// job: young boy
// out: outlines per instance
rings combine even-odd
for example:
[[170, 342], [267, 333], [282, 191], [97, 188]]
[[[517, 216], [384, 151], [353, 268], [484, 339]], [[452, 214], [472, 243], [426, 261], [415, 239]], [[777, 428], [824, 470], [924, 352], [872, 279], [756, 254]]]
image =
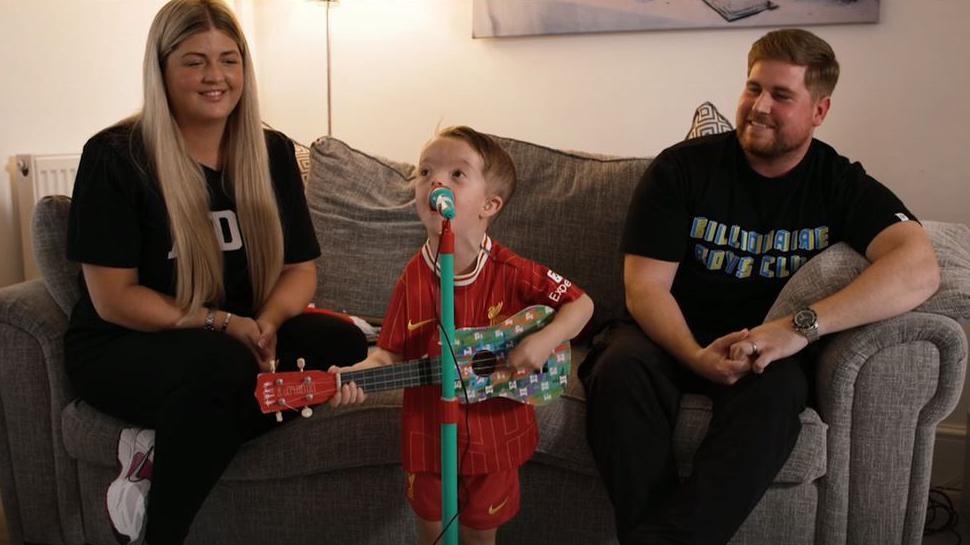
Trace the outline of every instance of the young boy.
[[[593, 301], [576, 286], [549, 269], [518, 256], [487, 237], [487, 227], [508, 202], [515, 188], [515, 168], [509, 155], [489, 137], [465, 126], [442, 130], [422, 151], [414, 186], [417, 211], [428, 232], [428, 240], [407, 265], [393, 293], [376, 350], [365, 360], [350, 367], [331, 371], [360, 370], [440, 354], [438, 322], [440, 284], [435, 264], [442, 220], [429, 203], [429, 195], [434, 188], [445, 187], [454, 192], [455, 216], [451, 226], [455, 236], [455, 323], [457, 328], [495, 325], [529, 305], [540, 304], [558, 309], [553, 321], [543, 329], [523, 339], [509, 355], [506, 363], [516, 369], [540, 369], [556, 347], [579, 333], [592, 315]], [[539, 436], [532, 406], [502, 398], [462, 406], [458, 426], [460, 534], [463, 544], [494, 544], [497, 529], [519, 512], [519, 467], [533, 455]], [[418, 544], [430, 545], [441, 531], [440, 436], [440, 386], [424, 386], [405, 390], [402, 415], [402, 450], [408, 500], [418, 517]], [[351, 383], [344, 386], [331, 403], [335, 405], [364, 401], [365, 393]]]

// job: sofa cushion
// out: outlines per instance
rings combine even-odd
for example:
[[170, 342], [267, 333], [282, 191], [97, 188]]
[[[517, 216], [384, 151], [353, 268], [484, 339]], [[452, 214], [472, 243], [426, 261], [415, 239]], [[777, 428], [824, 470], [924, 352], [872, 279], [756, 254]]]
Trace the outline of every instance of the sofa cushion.
[[618, 249], [631, 194], [651, 161], [645, 158], [626, 158], [558, 150], [503, 137], [495, 137], [516, 164], [518, 180], [516, 192], [507, 207], [495, 221], [491, 229], [493, 236], [523, 256], [543, 264], [571, 279], [589, 294], [596, 306], [588, 331], [596, 331], [607, 322], [623, 316], [625, 305], [622, 272], [622, 255]]
[[[937, 253], [941, 277], [940, 286], [936, 293], [914, 310], [944, 315], [957, 319], [970, 319], [970, 227], [960, 224], [925, 221], [923, 224]], [[784, 287], [768, 313], [766, 321], [788, 315], [841, 289], [859, 275], [870, 263], [845, 243], [838, 243], [827, 249], [804, 264]]]
[[945, 315], [957, 319], [970, 320], [970, 228], [965, 224], [924, 221], [922, 222], [928, 233], [936, 251], [940, 268], [940, 286], [936, 293], [915, 310]]
[[[543, 264], [573, 280], [593, 297], [596, 307], [591, 330], [623, 313], [622, 257], [617, 250], [630, 195], [648, 165], [649, 159], [613, 157], [557, 150], [504, 137], [494, 137], [515, 162], [518, 178], [516, 193], [489, 230], [494, 238], [523, 256]], [[318, 262], [318, 289], [316, 298], [319, 305], [365, 316], [382, 316], [394, 285], [404, 266], [426, 237], [414, 209], [413, 192], [407, 183], [414, 166], [367, 155], [336, 139], [324, 137], [314, 144], [307, 198], [323, 256]]]
[[32, 232], [34, 255], [39, 271], [48, 290], [52, 297], [65, 314], [69, 315], [80, 296], [78, 277], [80, 270], [79, 264], [69, 261], [66, 256], [67, 223], [71, 202], [69, 197], [61, 195], [45, 196], [35, 205], [31, 228]]
[[[300, 418], [272, 430], [244, 444], [222, 476], [227, 481], [288, 479], [349, 468], [400, 464], [400, 395], [394, 396], [371, 396], [366, 404], [333, 410], [328, 407], [317, 408], [313, 417], [306, 419]], [[121, 430], [131, 424], [99, 412], [83, 401], [74, 401], [64, 409], [61, 419], [65, 448], [72, 458], [98, 466], [115, 468], [118, 440]]]
[[425, 231], [414, 210], [413, 192], [408, 183], [413, 167], [363, 153], [334, 138], [323, 136], [312, 145], [310, 177], [306, 189], [307, 202], [322, 254], [317, 260], [318, 282], [315, 301], [319, 307], [338, 310], [365, 317], [382, 317], [394, 286], [407, 261], [425, 240]]

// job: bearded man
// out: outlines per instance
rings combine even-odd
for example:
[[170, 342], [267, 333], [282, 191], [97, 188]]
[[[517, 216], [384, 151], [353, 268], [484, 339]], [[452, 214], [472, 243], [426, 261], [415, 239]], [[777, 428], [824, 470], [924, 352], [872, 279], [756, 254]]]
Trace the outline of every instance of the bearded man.
[[[650, 165], [633, 196], [622, 241], [628, 319], [609, 330], [579, 370], [587, 393], [587, 437], [612, 501], [620, 544], [726, 544], [756, 505], [792, 451], [800, 431], [799, 415], [812, 398], [816, 340], [821, 336], [898, 315], [919, 305], [938, 289], [939, 271], [934, 251], [921, 225], [892, 192], [813, 135], [827, 116], [840, 68], [830, 45], [807, 30], [789, 29], [767, 33], [752, 46], [748, 58], [748, 77], [737, 108], [736, 132], [696, 138], [666, 149]], [[847, 287], [784, 318], [763, 323], [766, 313], [785, 283], [800, 266], [832, 244], [843, 241], [867, 257], [872, 264]], [[680, 483], [671, 444], [682, 392], [704, 393], [714, 401], [709, 431], [694, 457], [692, 476]]]

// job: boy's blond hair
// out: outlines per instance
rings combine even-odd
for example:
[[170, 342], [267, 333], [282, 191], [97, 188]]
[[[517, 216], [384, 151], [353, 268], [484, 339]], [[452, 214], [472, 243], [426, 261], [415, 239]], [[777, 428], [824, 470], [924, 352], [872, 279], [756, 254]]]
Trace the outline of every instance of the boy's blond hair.
[[488, 135], [477, 131], [467, 126], [456, 126], [443, 129], [437, 133], [438, 137], [451, 138], [466, 142], [483, 160], [483, 175], [489, 190], [495, 195], [500, 196], [505, 206], [509, 202], [515, 190], [517, 179], [514, 163], [508, 153]]

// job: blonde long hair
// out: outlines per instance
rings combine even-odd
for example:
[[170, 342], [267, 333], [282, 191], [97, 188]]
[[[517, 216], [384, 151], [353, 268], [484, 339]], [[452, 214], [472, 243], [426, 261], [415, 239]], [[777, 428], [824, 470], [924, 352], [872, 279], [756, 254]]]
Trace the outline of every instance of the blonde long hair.
[[268, 297], [280, 274], [283, 263], [283, 240], [278, 207], [271, 182], [267, 149], [260, 118], [252, 60], [239, 24], [227, 6], [218, 0], [171, 0], [158, 12], [149, 30], [143, 66], [144, 104], [142, 112], [133, 118], [144, 142], [148, 157], [159, 183], [168, 214], [176, 258], [176, 304], [189, 316], [207, 304], [217, 304], [224, 299], [223, 272], [223, 257], [209, 214], [209, 197], [205, 175], [200, 165], [189, 157], [181, 132], [169, 107], [164, 76], [165, 62], [174, 49], [189, 36], [212, 29], [222, 31], [236, 42], [243, 60], [243, 87], [240, 100], [227, 122], [222, 144], [223, 169], [232, 186], [226, 188], [234, 199], [245, 247], [253, 293], [254, 311], [258, 310]]

